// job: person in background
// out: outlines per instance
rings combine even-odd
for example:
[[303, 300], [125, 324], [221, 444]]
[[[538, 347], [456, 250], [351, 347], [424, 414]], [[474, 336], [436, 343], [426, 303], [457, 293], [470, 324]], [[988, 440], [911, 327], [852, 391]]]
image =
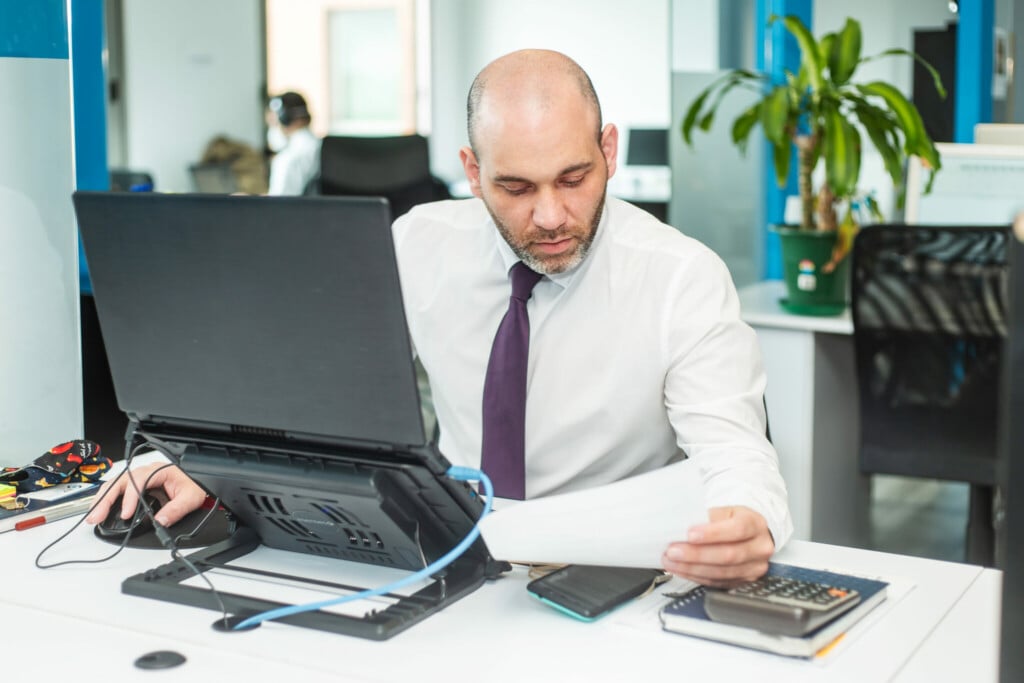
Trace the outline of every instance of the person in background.
[[269, 99], [266, 114], [268, 148], [275, 154], [271, 162], [268, 195], [302, 195], [310, 183], [319, 174], [321, 141], [310, 129], [311, 117], [306, 101], [301, 94], [289, 91]]

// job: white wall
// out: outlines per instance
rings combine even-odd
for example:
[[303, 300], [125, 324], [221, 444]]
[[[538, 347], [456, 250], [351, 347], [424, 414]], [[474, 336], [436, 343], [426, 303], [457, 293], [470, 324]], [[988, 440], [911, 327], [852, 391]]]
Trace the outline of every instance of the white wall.
[[198, 160], [210, 139], [221, 133], [263, 148], [263, 71], [261, 3], [254, 0], [176, 0], [172, 2], [142, 2], [134, 0], [123, 3], [124, 91], [128, 167], [152, 172], [159, 191], [189, 191], [192, 187], [187, 167]]
[[65, 59], [36, 59], [0, 57], [0, 90], [12, 96], [0, 97], [0, 130], [6, 131], [0, 161], [0, 379], [0, 465], [23, 466], [58, 443], [83, 436], [82, 379], [79, 345], [79, 310], [77, 231], [71, 201], [73, 178], [69, 61]]
[[435, 173], [449, 181], [463, 177], [457, 149], [466, 143], [465, 122], [465, 99], [473, 77], [486, 64], [500, 55], [520, 48], [544, 48], [562, 51], [574, 59], [588, 72], [600, 98], [605, 121], [617, 124], [621, 130], [634, 126], [663, 127], [669, 125], [669, 0], [557, 0], [435, 0], [432, 6], [434, 87], [432, 157]]

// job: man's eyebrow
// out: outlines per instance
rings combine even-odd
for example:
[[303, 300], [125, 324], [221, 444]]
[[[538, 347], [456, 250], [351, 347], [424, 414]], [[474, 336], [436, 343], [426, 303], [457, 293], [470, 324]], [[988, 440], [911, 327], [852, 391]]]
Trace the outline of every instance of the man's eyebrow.
[[[594, 166], [594, 162], [582, 162], [562, 169], [558, 174], [559, 177], [582, 171], [588, 171]], [[498, 175], [493, 178], [493, 182], [500, 183], [516, 183], [533, 184], [532, 180], [512, 175]]]

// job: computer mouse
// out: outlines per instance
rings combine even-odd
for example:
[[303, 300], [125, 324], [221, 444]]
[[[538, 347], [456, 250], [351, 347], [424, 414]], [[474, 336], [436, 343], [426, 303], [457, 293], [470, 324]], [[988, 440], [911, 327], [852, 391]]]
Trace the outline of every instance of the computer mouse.
[[98, 535], [108, 538], [123, 538], [130, 530], [133, 537], [137, 537], [152, 530], [153, 526], [151, 517], [168, 501], [166, 494], [160, 489], [152, 489], [146, 491], [143, 495], [145, 503], [149, 506], [149, 512], [144, 504], [138, 505], [134, 515], [126, 519], [120, 516], [122, 501], [120, 496], [114, 501], [106, 518], [95, 527]]

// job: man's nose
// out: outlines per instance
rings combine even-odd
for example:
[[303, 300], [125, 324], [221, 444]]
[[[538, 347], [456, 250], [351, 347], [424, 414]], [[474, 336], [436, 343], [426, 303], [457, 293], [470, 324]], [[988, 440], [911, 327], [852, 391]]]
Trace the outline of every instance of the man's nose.
[[538, 192], [533, 211], [533, 221], [536, 226], [542, 229], [552, 231], [557, 230], [565, 225], [568, 215], [564, 204], [556, 191], [550, 188], [545, 188]]

